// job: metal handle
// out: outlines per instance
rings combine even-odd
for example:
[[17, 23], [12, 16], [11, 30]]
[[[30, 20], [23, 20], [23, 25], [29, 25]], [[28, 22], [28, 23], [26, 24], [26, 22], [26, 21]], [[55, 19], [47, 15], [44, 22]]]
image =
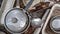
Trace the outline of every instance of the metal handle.
[[26, 5], [24, 9], [27, 10], [32, 4], [34, 0], [30, 0], [27, 5]]
[[18, 0], [16, 0], [16, 8], [20, 8], [20, 1]]
[[34, 32], [33, 34], [39, 34], [41, 30], [41, 28], [37, 28]]

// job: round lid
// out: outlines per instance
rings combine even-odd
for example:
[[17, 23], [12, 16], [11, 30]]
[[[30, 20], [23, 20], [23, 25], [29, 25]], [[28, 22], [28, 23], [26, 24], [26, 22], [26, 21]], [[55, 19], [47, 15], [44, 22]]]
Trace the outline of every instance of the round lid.
[[28, 21], [28, 17], [27, 16], [24, 12], [24, 10], [20, 9], [15, 9], [11, 10], [6, 14], [5, 19], [5, 28], [9, 31], [16, 32], [20, 32], [24, 30], [27, 26], [28, 22], [26, 21]]
[[51, 26], [55, 29], [60, 29], [60, 19], [54, 19], [51, 24]]
[[53, 17], [50, 22], [50, 28], [56, 33], [60, 33], [60, 16], [59, 15], [54, 17]]

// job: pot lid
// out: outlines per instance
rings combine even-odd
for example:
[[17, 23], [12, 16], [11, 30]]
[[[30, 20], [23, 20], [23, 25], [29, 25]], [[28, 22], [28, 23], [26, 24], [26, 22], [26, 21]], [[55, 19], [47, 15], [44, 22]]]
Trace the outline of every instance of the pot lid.
[[24, 10], [19, 9], [21, 10], [17, 9], [12, 9], [14, 10], [11, 10], [6, 14], [5, 19], [5, 26], [9, 31], [16, 32], [20, 32], [24, 30], [27, 26], [28, 22], [27, 24], [28, 18], [27, 16], [24, 12]]

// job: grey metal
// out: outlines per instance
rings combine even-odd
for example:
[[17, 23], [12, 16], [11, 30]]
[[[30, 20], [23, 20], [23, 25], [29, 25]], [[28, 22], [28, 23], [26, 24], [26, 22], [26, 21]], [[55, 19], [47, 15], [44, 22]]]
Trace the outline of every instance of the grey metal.
[[60, 27], [60, 19], [56, 19], [52, 21], [52, 27], [56, 29], [59, 29]]
[[16, 6], [20, 6], [20, 1], [18, 0], [16, 2]]
[[33, 34], [39, 34], [41, 30], [43, 23], [42, 25], [42, 20], [39, 18], [32, 18], [31, 24], [34, 29], [35, 27], [35, 30]]
[[31, 25], [34, 27], [40, 27], [42, 23], [41, 19], [39, 18], [32, 18]]
[[11, 31], [14, 32], [20, 32], [24, 30], [28, 25], [28, 21], [27, 23], [28, 19], [27, 15], [23, 12], [23, 10], [14, 9], [12, 10], [6, 14], [5, 19], [5, 27]]
[[19, 4], [19, 0], [17, 0], [16, 8], [11, 9], [7, 12], [6, 13], [4, 16], [4, 25], [7, 31], [9, 31], [11, 33], [22, 33], [26, 31], [28, 30], [26, 29], [28, 29], [30, 24], [29, 21], [29, 16], [27, 15], [25, 10], [20, 8]]
[[32, 4], [34, 0], [30, 0], [27, 5], [26, 5], [24, 9], [27, 10]]
[[59, 33], [60, 31], [59, 32], [60, 28], [60, 16], [56, 16], [52, 18], [50, 22], [50, 27], [54, 32]]
[[12, 8], [13, 8], [13, 6], [15, 2], [15, 0], [3, 0], [1, 7], [0, 16], [0, 20], [1, 18], [0, 22], [1, 24], [0, 25], [4, 25], [4, 20], [3, 22], [4, 18], [5, 17], [1, 17], [5, 15], [4, 14]]
[[45, 22], [48, 15], [50, 11], [50, 9], [47, 9], [46, 13], [43, 15], [42, 20], [43, 21]]
[[20, 1], [18, 0], [16, 2], [16, 8], [20, 8]]
[[36, 29], [33, 34], [39, 34], [41, 30], [40, 26], [39, 28]]

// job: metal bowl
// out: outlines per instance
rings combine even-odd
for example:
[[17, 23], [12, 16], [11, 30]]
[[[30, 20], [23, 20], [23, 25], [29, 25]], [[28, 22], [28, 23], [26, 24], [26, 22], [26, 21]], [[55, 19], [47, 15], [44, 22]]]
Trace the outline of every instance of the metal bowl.
[[26, 14], [24, 9], [15, 8], [11, 10], [10, 10], [5, 14], [3, 15], [5, 15], [4, 18], [4, 25], [7, 30], [8, 31], [12, 33], [22, 33], [26, 31], [29, 27], [30, 23], [29, 22], [29, 18], [27, 12]]

